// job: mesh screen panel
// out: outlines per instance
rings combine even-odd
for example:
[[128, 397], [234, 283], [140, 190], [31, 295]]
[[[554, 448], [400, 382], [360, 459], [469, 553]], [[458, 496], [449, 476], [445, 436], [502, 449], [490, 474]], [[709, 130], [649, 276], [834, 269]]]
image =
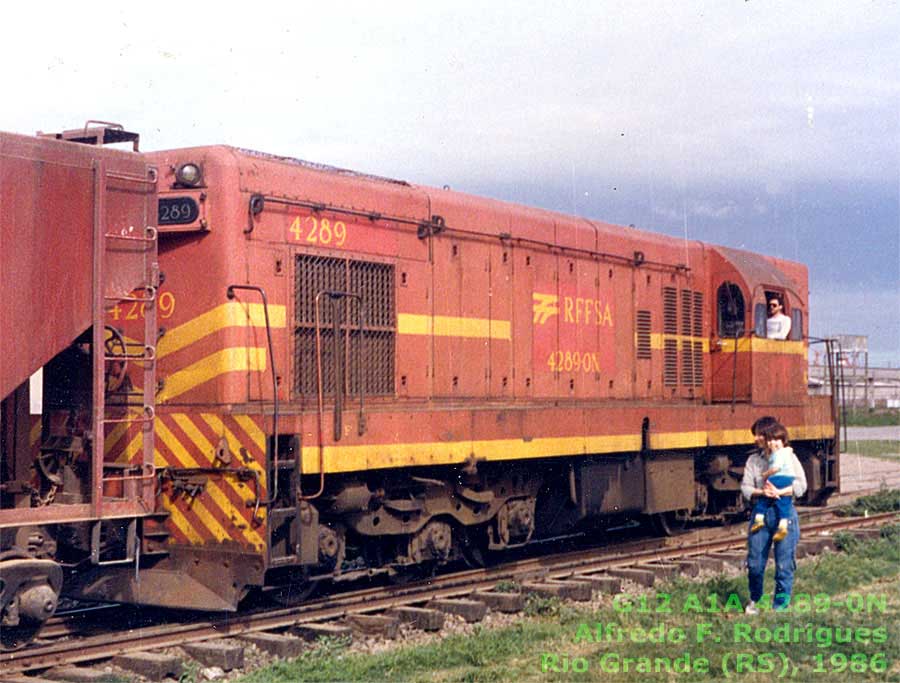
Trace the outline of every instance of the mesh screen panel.
[[[295, 280], [295, 393], [309, 396], [317, 394], [316, 345], [316, 296], [321, 291], [344, 292], [357, 295], [360, 299], [348, 297], [333, 300], [329, 297], [322, 297], [320, 307], [323, 389], [327, 396], [335, 393], [335, 349], [334, 326], [336, 317], [339, 326], [338, 351], [343, 361], [346, 393], [355, 395], [364, 379], [366, 395], [392, 395], [394, 391], [394, 365], [396, 322], [394, 302], [394, 269], [393, 265], [310, 255], [298, 255], [296, 259]], [[364, 310], [366, 315], [361, 333], [360, 326]]]

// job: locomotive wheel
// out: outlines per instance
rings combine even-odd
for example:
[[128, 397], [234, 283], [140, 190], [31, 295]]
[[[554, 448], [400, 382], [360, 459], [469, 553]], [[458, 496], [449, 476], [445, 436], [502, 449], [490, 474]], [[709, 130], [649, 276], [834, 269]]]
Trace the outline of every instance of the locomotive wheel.
[[39, 560], [28, 558], [13, 558], [18, 552], [3, 553], [4, 558], [0, 566], [0, 651], [11, 651], [21, 649], [34, 639], [46, 620], [55, 612], [62, 583], [63, 576], [61, 567], [51, 560]]
[[[42, 623], [23, 626], [0, 626], [0, 652], [14, 651], [26, 646], [36, 635]], [[0, 563], [5, 560], [20, 559], [32, 559], [27, 554], [15, 551], [7, 551], [0, 554]], [[13, 598], [13, 595], [8, 595], [0, 605], [0, 621], [6, 613], [9, 600]]]
[[666, 536], [675, 536], [684, 532], [686, 526], [687, 520], [678, 518], [676, 511], [668, 511], [661, 513], [657, 513], [650, 516], [650, 522], [652, 527], [658, 534]]

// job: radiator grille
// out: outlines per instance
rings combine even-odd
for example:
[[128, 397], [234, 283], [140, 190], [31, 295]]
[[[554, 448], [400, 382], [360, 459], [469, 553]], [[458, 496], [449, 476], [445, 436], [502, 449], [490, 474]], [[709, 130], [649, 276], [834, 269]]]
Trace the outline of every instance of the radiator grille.
[[693, 332], [694, 336], [703, 336], [703, 294], [700, 292], [693, 292], [693, 308], [694, 312], [693, 327]]
[[[663, 287], [663, 330], [666, 335], [674, 335], [678, 333], [677, 320], [677, 289], [670, 287]], [[677, 361], [678, 351], [678, 342], [674, 339], [664, 339], [664, 386], [677, 386], [678, 374], [678, 365]]]
[[663, 329], [665, 337], [663, 345], [664, 357], [664, 386], [674, 386], [697, 387], [703, 385], [703, 342], [700, 338], [703, 334], [703, 296], [701, 292], [685, 289], [679, 290], [673, 287], [663, 287]]
[[[315, 395], [317, 391], [316, 380], [316, 295], [323, 291], [346, 292], [361, 296], [362, 306], [356, 298], [345, 298], [331, 301], [329, 297], [322, 297], [320, 308], [323, 388], [326, 395], [335, 393], [335, 350], [334, 323], [337, 316], [339, 327], [337, 351], [341, 356], [345, 370], [345, 392], [354, 394], [359, 391], [361, 380], [365, 380], [365, 393], [372, 395], [391, 395], [394, 391], [394, 366], [396, 323], [394, 299], [394, 269], [392, 265], [321, 256], [298, 255], [296, 259], [295, 292], [295, 392], [300, 395]], [[360, 333], [361, 311], [365, 309], [364, 325]], [[357, 351], [361, 357], [357, 363]]]
[[645, 310], [638, 310], [636, 322], [637, 342], [637, 359], [651, 359], [651, 311]]
[[664, 386], [676, 386], [678, 377], [677, 355], [678, 349], [678, 342], [674, 339], [664, 339]]
[[689, 290], [681, 290], [681, 335], [690, 336], [693, 330], [692, 319], [693, 305], [692, 292]]
[[[695, 337], [702, 337], [703, 333], [703, 293], [694, 291], [693, 294], [693, 333]], [[694, 386], [703, 386], [703, 346], [702, 341], [693, 341], [694, 365]]]
[[[690, 339], [683, 338], [681, 342], [681, 383], [686, 386], [692, 386], [694, 379], [694, 364], [693, 343]], [[685, 337], [690, 337], [693, 329], [692, 321], [693, 305], [692, 291], [688, 290], [681, 290], [681, 334]]]
[[677, 289], [669, 287], [663, 287], [664, 334], [678, 334], [677, 319]]
[[696, 341], [693, 344], [693, 351], [694, 359], [693, 363], [694, 367], [694, 377], [693, 386], [703, 386], [703, 346], [702, 342]]

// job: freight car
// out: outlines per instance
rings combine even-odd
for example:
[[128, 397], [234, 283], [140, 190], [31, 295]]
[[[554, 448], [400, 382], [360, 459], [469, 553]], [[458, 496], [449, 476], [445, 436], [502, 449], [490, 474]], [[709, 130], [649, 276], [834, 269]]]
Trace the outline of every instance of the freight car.
[[[86, 562], [92, 566], [135, 561], [141, 520], [153, 516], [157, 503], [153, 452], [155, 303], [158, 281], [156, 238], [156, 172], [140, 154], [42, 137], [0, 134], [0, 481], [0, 648], [7, 650], [25, 645], [56, 608], [67, 571]], [[142, 436], [138, 454], [125, 467], [102, 459], [105, 429], [126, 419]], [[104, 326], [108, 307], [126, 301], [146, 307], [145, 323], [128, 346], [116, 329]], [[148, 391], [129, 397], [141, 406], [136, 416], [125, 416], [106, 399], [124, 383], [127, 362]], [[137, 137], [114, 126], [81, 134], [83, 142], [138, 142]]]
[[[22, 630], [3, 647], [18, 647], [61, 591], [75, 597], [210, 610], [231, 610], [254, 587], [299, 599], [320, 580], [427, 571], [458, 557], [477, 565], [490, 553], [627, 519], [652, 518], [664, 529], [688, 519], [724, 519], [744, 511], [738, 484], [751, 441], [748, 426], [762, 414], [776, 414], [788, 427], [810, 483], [808, 498], [819, 502], [838, 487], [836, 412], [830, 397], [809, 397], [806, 388], [809, 313], [806, 268], [798, 263], [232, 147], [217, 146], [114, 156], [157, 169], [155, 216], [104, 218], [104, 192], [95, 184], [82, 190], [94, 202], [94, 258], [48, 247], [31, 265], [31, 291], [94, 290], [92, 317], [75, 320], [64, 330], [47, 329], [46, 319], [71, 312], [68, 294], [50, 311], [3, 322], [3, 343], [35, 349], [4, 382], [1, 576], [15, 576], [19, 562], [47, 578], [29, 584], [3, 579], [3, 631]], [[100, 233], [142, 240], [141, 278], [111, 293]], [[765, 302], [780, 296], [793, 323], [789, 340], [767, 339]], [[16, 194], [12, 205], [68, 213], [37, 178], [30, 194]], [[26, 377], [44, 364], [42, 413], [28, 422]], [[104, 161], [105, 150], [45, 139], [39, 144]], [[100, 141], [126, 135], [108, 128], [62, 136]], [[3, 188], [18, 186], [4, 151]], [[43, 612], [31, 605], [33, 584], [48, 598]], [[4, 274], [2, 301], [20, 288]], [[4, 216], [4, 236], [21, 229]], [[49, 225], [35, 220], [41, 240]], [[144, 189], [126, 195], [144, 202]]]

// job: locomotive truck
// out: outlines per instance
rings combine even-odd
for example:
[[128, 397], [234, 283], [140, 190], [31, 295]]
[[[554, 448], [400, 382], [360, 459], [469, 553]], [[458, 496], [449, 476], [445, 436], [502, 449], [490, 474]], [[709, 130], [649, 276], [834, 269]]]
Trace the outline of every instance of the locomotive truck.
[[[204, 610], [234, 610], [250, 590], [265, 590], [282, 599], [302, 599], [316, 584], [379, 574], [416, 575], [458, 558], [478, 565], [493, 553], [570, 533], [598, 534], [623, 520], [650, 519], [665, 531], [689, 519], [724, 520], [743, 512], [739, 481], [752, 441], [748, 426], [760, 415], [774, 414], [787, 426], [809, 482], [808, 502], [822, 502], [839, 484], [837, 415], [832, 398], [808, 396], [806, 378], [809, 319], [807, 269], [787, 260], [232, 147], [218, 145], [140, 154], [137, 135], [106, 124], [50, 136], [0, 135], [2, 457], [0, 463], [0, 642], [5, 650], [23, 646], [53, 611], [60, 596]], [[783, 300], [792, 324], [789, 340], [766, 339], [766, 302], [773, 295]], [[132, 142], [131, 152], [103, 145]]]

